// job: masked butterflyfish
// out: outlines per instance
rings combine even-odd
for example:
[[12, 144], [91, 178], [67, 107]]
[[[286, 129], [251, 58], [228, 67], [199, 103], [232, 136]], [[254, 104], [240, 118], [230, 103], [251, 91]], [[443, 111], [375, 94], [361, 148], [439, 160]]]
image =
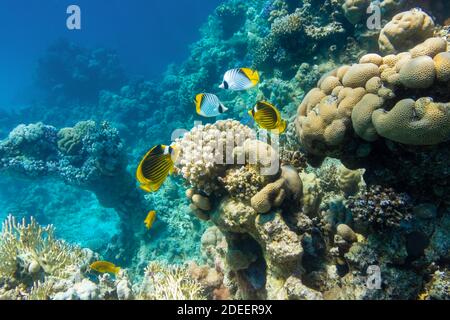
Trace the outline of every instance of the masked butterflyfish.
[[283, 133], [286, 129], [287, 124], [285, 120], [282, 119], [279, 111], [276, 107], [269, 103], [264, 101], [260, 101], [255, 105], [253, 109], [249, 111], [249, 115], [253, 117], [256, 123], [262, 128], [268, 130], [277, 130], [279, 134]]
[[215, 117], [229, 110], [222, 104], [217, 96], [213, 94], [207, 93], [202, 93], [197, 95], [194, 101], [196, 109], [197, 114], [206, 117]]
[[94, 261], [90, 266], [91, 269], [101, 273], [109, 273], [116, 274], [120, 271], [120, 267], [118, 267], [112, 263], [111, 262], [103, 261]]
[[172, 174], [174, 169], [174, 164], [175, 150], [173, 147], [164, 145], [157, 145], [150, 150], [143, 158], [138, 167], [136, 174], [137, 179], [140, 184], [140, 188], [148, 192], [154, 192], [158, 190], [164, 182], [169, 174]]
[[247, 68], [241, 68], [237, 69], [233, 69], [226, 72], [222, 83], [219, 87], [223, 89], [231, 90], [235, 91], [251, 89], [259, 83], [260, 79], [258, 72]]
[[145, 220], [144, 219], [144, 223], [147, 229], [150, 229], [155, 221], [156, 219], [156, 211], [153, 210], [149, 212]]

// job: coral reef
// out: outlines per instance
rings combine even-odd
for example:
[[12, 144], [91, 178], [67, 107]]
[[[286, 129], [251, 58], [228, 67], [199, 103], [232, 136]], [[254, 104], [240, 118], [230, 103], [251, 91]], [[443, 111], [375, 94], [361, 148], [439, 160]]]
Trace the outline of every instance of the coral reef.
[[[0, 182], [0, 208], [21, 217], [36, 215], [28, 225], [8, 217], [0, 238], [0, 299], [114, 300], [155, 299], [448, 299], [448, 262], [450, 258], [450, 162], [449, 29], [443, 26], [450, 10], [448, 1], [288, 0], [248, 1], [230, 0], [219, 5], [201, 30], [201, 38], [191, 46], [189, 58], [181, 64], [170, 66], [159, 81], [125, 80], [116, 55], [105, 50], [91, 50], [62, 42], [50, 48], [38, 65], [37, 78], [46, 99], [0, 117], [0, 172], [6, 173]], [[157, 193], [139, 194], [130, 171], [149, 147], [149, 136], [153, 144], [172, 142], [180, 152], [174, 173]], [[247, 110], [260, 98], [276, 103], [289, 126], [282, 136], [267, 135], [246, 117]], [[225, 70], [240, 66], [254, 67], [261, 73], [261, 83], [251, 90], [237, 94], [215, 90]], [[191, 105], [195, 93], [212, 90], [230, 109], [227, 114], [201, 124]], [[117, 275], [98, 274], [88, 268], [89, 263], [100, 258], [110, 260], [123, 268]], [[365, 21], [378, 4], [382, 15], [380, 30], [370, 28]], [[152, 229], [145, 231], [143, 220], [147, 210], [155, 210], [158, 216]], [[373, 290], [367, 284], [373, 270], [381, 272], [381, 289]], [[99, 254], [55, 239], [55, 234], [98, 250]], [[64, 227], [60, 232], [38, 226], [36, 221]]]
[[[440, 79], [446, 72], [446, 42], [441, 38], [430, 38], [407, 52], [383, 57], [375, 54], [369, 54], [362, 57], [359, 64], [341, 67], [324, 76], [316, 88], [308, 93], [299, 108], [296, 120], [296, 126], [301, 145], [308, 153], [311, 163], [320, 163], [326, 155], [339, 158], [350, 168], [365, 167], [369, 164], [377, 165], [377, 160], [371, 161], [366, 160], [391, 152], [397, 154], [395, 150], [403, 145], [414, 146], [426, 146], [439, 145], [447, 140], [450, 132], [448, 95], [444, 92], [449, 83], [437, 79], [436, 70], [440, 70]], [[421, 149], [414, 150], [410, 148], [410, 153], [421, 153]], [[424, 154], [434, 154], [431, 150]]]
[[151, 262], [147, 267], [145, 271], [144, 279], [137, 295], [138, 299], [153, 300], [204, 300], [203, 288], [199, 282], [190, 276], [187, 267], [170, 266], [155, 262]]
[[[117, 131], [106, 122], [99, 124], [92, 121], [78, 123], [74, 128], [65, 128], [59, 131], [56, 128], [39, 123], [26, 126], [21, 124], [9, 134], [8, 138], [0, 142], [0, 171], [7, 172], [8, 174], [34, 180], [49, 177], [55, 177], [62, 180], [67, 184], [91, 191], [95, 194], [102, 206], [115, 209], [121, 221], [120, 226], [123, 233], [121, 241], [125, 242], [121, 252], [116, 252], [114, 256], [128, 258], [130, 253], [124, 253], [127, 248], [125, 243], [132, 244], [134, 231], [139, 222], [136, 212], [145, 212], [145, 205], [142, 197], [135, 191], [133, 178], [126, 170], [126, 161], [122, 143]], [[132, 251], [132, 247], [128, 247]]]
[[384, 26], [380, 33], [379, 42], [380, 51], [385, 54], [394, 54], [405, 51], [412, 48], [416, 45], [433, 36], [435, 26], [431, 17], [424, 12], [418, 9], [412, 9], [412, 10], [400, 13], [394, 16], [390, 22]]
[[347, 206], [350, 210], [352, 212], [354, 221], [359, 227], [358, 229], [363, 229], [365, 225], [370, 224], [377, 230], [383, 231], [383, 228], [388, 228], [399, 227], [401, 223], [406, 222], [412, 218], [411, 212], [412, 210], [411, 200], [406, 194], [397, 194], [393, 189], [383, 189], [379, 186], [372, 186], [359, 197], [351, 197], [348, 202]]
[[36, 84], [45, 91], [52, 103], [58, 103], [69, 100], [87, 100], [96, 99], [101, 90], [110, 89], [118, 89], [121, 85], [125, 83], [125, 76], [116, 54], [104, 49], [89, 50], [78, 46], [64, 40], [59, 40], [48, 48], [47, 52], [39, 61], [36, 73]]

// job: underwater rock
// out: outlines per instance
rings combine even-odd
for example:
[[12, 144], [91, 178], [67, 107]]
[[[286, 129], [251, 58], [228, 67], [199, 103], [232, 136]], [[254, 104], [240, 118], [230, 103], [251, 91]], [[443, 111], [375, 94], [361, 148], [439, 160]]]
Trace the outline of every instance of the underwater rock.
[[134, 234], [141, 222], [136, 212], [146, 212], [143, 197], [136, 191], [134, 179], [126, 170], [126, 160], [122, 142], [117, 131], [106, 122], [99, 124], [92, 121], [79, 122], [75, 127], [62, 129], [59, 133], [56, 128], [42, 124], [20, 125], [9, 134], [8, 138], [0, 142], [0, 171], [13, 175], [35, 180], [45, 177], [55, 177], [62, 180], [67, 184], [91, 191], [96, 195], [101, 205], [115, 209], [121, 221], [123, 249], [128, 251], [123, 259], [131, 258], [133, 251]]

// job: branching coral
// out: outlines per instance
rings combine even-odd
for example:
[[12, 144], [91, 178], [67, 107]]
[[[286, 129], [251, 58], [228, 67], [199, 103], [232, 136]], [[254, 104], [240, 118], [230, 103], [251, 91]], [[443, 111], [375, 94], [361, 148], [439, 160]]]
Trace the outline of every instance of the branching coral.
[[63, 278], [69, 276], [71, 272], [74, 272], [74, 268], [79, 268], [86, 258], [85, 253], [80, 249], [55, 239], [54, 234], [54, 230], [52, 226], [42, 227], [32, 218], [28, 225], [24, 219], [20, 224], [10, 215], [7, 220], [3, 223], [0, 244], [0, 274], [4, 277], [17, 278], [19, 280], [23, 277], [30, 277], [30, 279], [38, 279], [46, 276]]
[[49, 299], [54, 292], [53, 287], [56, 281], [65, 281], [84, 268], [89, 261], [90, 256], [87, 251], [60, 240], [55, 239], [53, 226], [41, 227], [32, 217], [30, 223], [26, 223], [25, 219], [21, 222], [17, 222], [14, 217], [9, 216], [3, 224], [0, 236], [0, 283], [7, 282], [5, 289], [17, 299], [19, 294], [14, 288], [23, 287], [22, 298], [33, 299]]
[[204, 300], [203, 290], [204, 290], [200, 283], [192, 278], [187, 268], [182, 266], [171, 266], [162, 264], [158, 262], [151, 262], [147, 267], [145, 271], [144, 279], [138, 294], [138, 299], [153, 300]]

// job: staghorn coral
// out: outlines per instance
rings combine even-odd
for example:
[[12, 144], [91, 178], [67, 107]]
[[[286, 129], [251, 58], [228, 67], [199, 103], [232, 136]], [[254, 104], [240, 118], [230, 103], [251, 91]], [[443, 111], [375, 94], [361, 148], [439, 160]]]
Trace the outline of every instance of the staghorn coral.
[[0, 244], [0, 276], [7, 277], [20, 281], [50, 277], [64, 278], [69, 276], [72, 271], [85, 263], [86, 255], [82, 250], [76, 247], [55, 239], [53, 226], [40, 227], [33, 217], [28, 225], [24, 219], [21, 223], [17, 222], [14, 217], [8, 216], [7, 220], [3, 223]]
[[150, 262], [145, 271], [144, 279], [139, 289], [137, 298], [141, 300], [203, 300], [207, 298], [203, 294], [203, 288], [199, 282], [190, 275], [187, 267], [166, 265], [159, 262]]
[[379, 39], [379, 43], [380, 51], [385, 54], [394, 54], [405, 51], [412, 48], [416, 45], [433, 36], [435, 26], [431, 17], [425, 12], [418, 9], [412, 9], [412, 10], [400, 13], [394, 16], [390, 22], [386, 24], [380, 32]]
[[[7, 291], [3, 294], [9, 294], [16, 299], [50, 299], [57, 289], [54, 283], [69, 281], [77, 272], [86, 267], [92, 257], [88, 251], [59, 240], [55, 239], [53, 225], [42, 227], [32, 217], [29, 224], [25, 220], [18, 222], [10, 215], [3, 223], [0, 238], [0, 281], [2, 289]], [[19, 293], [17, 288], [21, 288]]]

